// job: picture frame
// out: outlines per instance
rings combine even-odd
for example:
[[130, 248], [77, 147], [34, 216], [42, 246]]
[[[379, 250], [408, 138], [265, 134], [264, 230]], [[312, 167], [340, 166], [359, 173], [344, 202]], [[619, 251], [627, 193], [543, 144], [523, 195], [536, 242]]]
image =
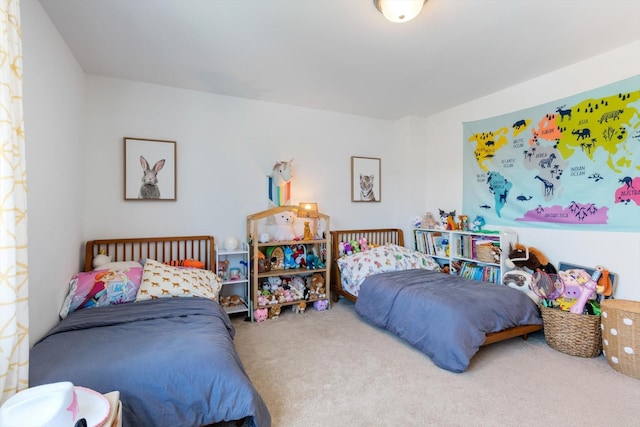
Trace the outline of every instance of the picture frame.
[[351, 156], [351, 201], [368, 203], [381, 201], [381, 158]]
[[124, 153], [124, 201], [177, 201], [176, 141], [123, 137]]

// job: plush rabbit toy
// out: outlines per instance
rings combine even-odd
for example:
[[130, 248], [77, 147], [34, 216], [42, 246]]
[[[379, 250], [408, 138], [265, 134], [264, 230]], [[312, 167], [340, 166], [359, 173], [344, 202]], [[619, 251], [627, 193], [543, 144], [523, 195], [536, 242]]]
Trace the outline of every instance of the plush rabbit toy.
[[139, 199], [160, 199], [160, 191], [158, 185], [157, 173], [163, 168], [166, 159], [162, 159], [155, 163], [153, 169], [149, 169], [149, 164], [145, 158], [141, 155], [140, 157], [140, 161], [143, 171], [142, 184], [139, 193]]

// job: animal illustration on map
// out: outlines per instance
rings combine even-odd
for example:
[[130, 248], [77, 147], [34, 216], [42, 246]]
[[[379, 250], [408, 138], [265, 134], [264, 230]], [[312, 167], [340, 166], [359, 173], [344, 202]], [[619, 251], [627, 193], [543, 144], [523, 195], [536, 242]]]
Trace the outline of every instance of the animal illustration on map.
[[593, 173], [587, 178], [595, 180], [593, 181], [596, 182], [597, 182], [603, 179], [605, 179], [598, 173]]
[[540, 180], [543, 183], [544, 187], [544, 196], [552, 196], [554, 192], [554, 184], [538, 175], [533, 178]]
[[618, 120], [620, 115], [625, 111], [621, 109], [618, 110], [610, 111], [603, 114], [599, 120], [599, 123], [602, 124], [603, 122], [607, 123], [609, 119], [616, 120]]
[[586, 128], [582, 128], [584, 129], [575, 129], [571, 132], [573, 135], [577, 135], [576, 139], [578, 140], [583, 139], [590, 138], [591, 134], [591, 133], [590, 129]]
[[627, 189], [634, 188], [633, 186], [633, 182], [632, 178], [628, 176], [618, 180], [620, 181], [618, 182], [625, 184]]
[[551, 153], [548, 157], [543, 159], [539, 161], [539, 166], [542, 168], [551, 167], [551, 164], [556, 157], [557, 156], [553, 153]]
[[526, 126], [526, 121], [523, 119], [522, 119], [515, 122], [512, 127], [515, 129], [519, 129], [524, 126]]
[[567, 105], [566, 104], [559, 107], [557, 107], [556, 112], [560, 115], [561, 121], [564, 121], [564, 117], [567, 116], [568, 116], [569, 121], [571, 118], [571, 109], [565, 109], [563, 108]]
[[160, 191], [158, 185], [157, 173], [164, 167], [165, 159], [162, 159], [155, 163], [154, 167], [150, 168], [146, 159], [141, 154], [140, 161], [143, 172], [142, 183], [139, 193], [138, 199], [160, 199]]

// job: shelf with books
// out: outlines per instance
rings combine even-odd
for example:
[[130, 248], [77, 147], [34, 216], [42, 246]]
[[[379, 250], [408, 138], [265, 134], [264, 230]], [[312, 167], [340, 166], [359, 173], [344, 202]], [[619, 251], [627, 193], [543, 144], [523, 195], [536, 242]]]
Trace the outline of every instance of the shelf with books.
[[450, 274], [457, 274], [470, 279], [501, 283], [501, 273], [508, 270], [505, 264], [509, 252], [509, 248], [517, 242], [517, 234], [512, 231], [486, 231], [476, 232], [457, 230], [419, 229], [414, 230], [415, 249], [431, 256], [442, 266], [449, 265]]

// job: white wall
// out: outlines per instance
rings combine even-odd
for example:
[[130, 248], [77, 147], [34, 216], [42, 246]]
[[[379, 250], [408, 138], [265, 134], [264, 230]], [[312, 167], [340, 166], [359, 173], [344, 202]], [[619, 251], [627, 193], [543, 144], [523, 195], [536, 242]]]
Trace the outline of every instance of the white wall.
[[82, 141], [84, 97], [84, 74], [37, 0], [21, 0], [21, 18], [23, 34], [23, 101], [26, 143], [28, 195], [28, 230], [30, 338], [31, 345], [58, 321], [58, 312], [66, 291], [70, 275], [77, 271], [84, 231], [81, 226], [83, 215], [83, 200], [79, 184], [84, 181], [82, 159]]
[[[477, 120], [523, 109], [569, 96], [636, 75], [640, 73], [640, 41], [609, 52], [471, 102], [426, 118], [427, 131], [423, 143], [429, 148], [431, 160], [425, 169], [428, 186], [424, 210], [436, 212], [440, 208], [447, 210], [456, 209], [459, 213], [462, 206], [462, 153], [463, 141], [462, 122]], [[518, 233], [520, 242], [540, 249], [555, 265], [562, 261], [588, 266], [602, 265], [619, 274], [619, 286], [615, 297], [621, 299], [640, 300], [640, 233], [573, 231], [561, 231], [553, 229], [513, 228]]]
[[[387, 121], [237, 98], [89, 75], [87, 79], [86, 150], [84, 166], [84, 187], [86, 215], [84, 221], [86, 235], [91, 238], [196, 234], [213, 234], [218, 240], [230, 235], [246, 238], [246, 215], [268, 208], [266, 178], [276, 161], [293, 159], [292, 202], [317, 201], [321, 211], [331, 216], [332, 227], [379, 226], [394, 222], [396, 211], [392, 189], [398, 185], [399, 177], [392, 170], [395, 152], [393, 143], [393, 124]], [[123, 136], [155, 139], [177, 141], [177, 201], [123, 201]], [[367, 204], [350, 202], [350, 159], [352, 155], [382, 157], [383, 203]], [[157, 177], [162, 180], [162, 170]]]

